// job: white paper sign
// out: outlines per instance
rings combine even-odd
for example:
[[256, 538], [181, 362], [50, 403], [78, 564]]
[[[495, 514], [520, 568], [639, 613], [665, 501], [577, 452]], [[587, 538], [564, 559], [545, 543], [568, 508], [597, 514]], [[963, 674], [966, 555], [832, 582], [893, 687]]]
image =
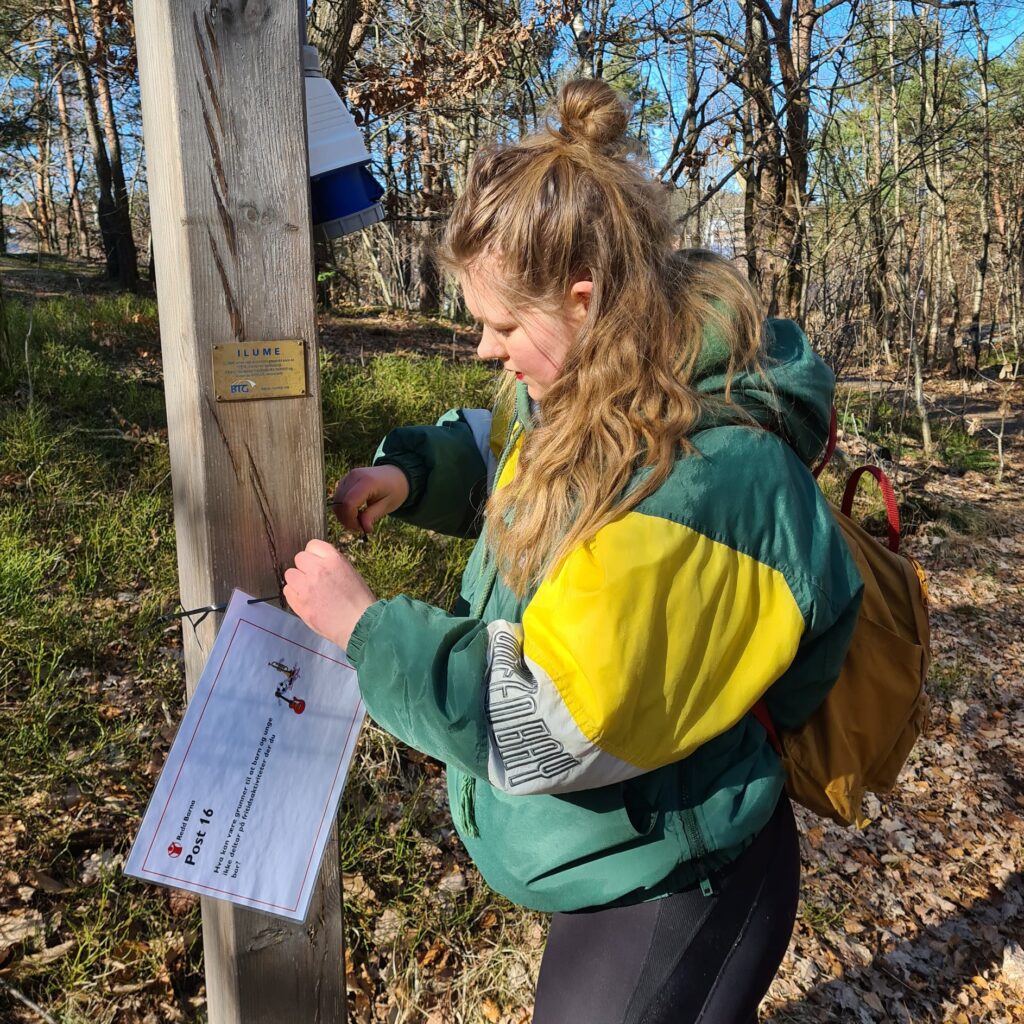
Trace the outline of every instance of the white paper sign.
[[175, 738], [124, 871], [147, 881], [188, 890], [300, 921], [304, 919], [364, 715], [355, 672], [339, 648], [311, 631], [295, 616], [264, 604], [248, 604], [248, 595], [235, 590], [211, 654]]

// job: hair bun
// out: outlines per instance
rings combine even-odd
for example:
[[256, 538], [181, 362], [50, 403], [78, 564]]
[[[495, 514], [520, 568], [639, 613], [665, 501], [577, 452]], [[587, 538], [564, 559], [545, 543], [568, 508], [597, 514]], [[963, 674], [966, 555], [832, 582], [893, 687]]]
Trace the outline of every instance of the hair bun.
[[629, 108], [621, 96], [605, 82], [598, 79], [578, 79], [566, 83], [560, 91], [555, 111], [559, 126], [558, 133], [569, 142], [580, 142], [602, 150], [615, 150], [623, 145], [629, 118]]

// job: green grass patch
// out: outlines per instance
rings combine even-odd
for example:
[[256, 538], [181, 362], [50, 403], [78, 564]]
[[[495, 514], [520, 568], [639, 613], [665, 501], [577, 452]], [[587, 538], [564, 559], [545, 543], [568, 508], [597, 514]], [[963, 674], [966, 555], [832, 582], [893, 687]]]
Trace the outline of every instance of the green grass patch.
[[386, 356], [373, 359], [366, 366], [342, 362], [324, 354], [321, 359], [321, 381], [328, 474], [332, 478], [357, 465], [365, 464], [372, 456], [380, 440], [387, 431], [398, 425], [434, 422], [445, 409], [462, 406], [490, 408], [496, 395], [495, 372], [478, 363], [451, 363], [439, 358], [414, 358], [403, 356]]
[[[123, 1007], [110, 990], [125, 986], [133, 1006], [146, 1005], [162, 1020], [169, 1004], [183, 1021], [204, 1019], [194, 1007], [201, 983], [198, 907], [174, 905], [165, 891], [125, 878], [117, 865], [136, 829], [184, 703], [179, 624], [159, 621], [178, 599], [169, 456], [153, 303], [130, 296], [99, 296], [3, 305], [6, 342], [0, 354], [0, 750], [0, 861], [24, 883], [40, 870], [66, 886], [66, 892], [35, 891], [31, 907], [45, 914], [45, 934], [23, 953], [70, 944], [67, 952], [48, 963], [17, 969], [16, 985], [64, 1024], [115, 1020]], [[436, 766], [417, 761], [380, 731], [368, 728], [342, 810], [342, 870], [361, 873], [373, 898], [354, 893], [345, 923], [352, 956], [368, 958], [385, 902], [405, 921], [394, 948], [417, 972], [418, 956], [449, 957], [453, 966], [476, 958], [474, 924], [487, 906], [512, 915], [469, 868], [465, 886], [440, 891], [426, 879], [455, 867], [456, 848]], [[382, 435], [394, 425], [434, 421], [449, 406], [491, 404], [495, 375], [480, 365], [394, 356], [354, 365], [323, 358], [322, 379], [329, 481], [370, 459]], [[403, 593], [442, 605], [452, 601], [471, 542], [429, 534], [397, 522], [383, 522], [365, 543], [332, 529], [378, 594]], [[409, 1006], [423, 987], [410, 977]]]
[[971, 435], [961, 427], [955, 424], [942, 426], [935, 440], [936, 449], [949, 471], [957, 475], [972, 471], [988, 474], [994, 471], [998, 465], [996, 457], [983, 446], [979, 438]]
[[962, 661], [955, 656], [950, 660], [934, 660], [929, 667], [927, 686], [933, 697], [946, 702], [954, 698], [963, 698], [975, 696], [984, 691], [985, 687], [979, 680], [978, 667]]
[[816, 932], [823, 934], [836, 930], [841, 926], [852, 907], [850, 900], [836, 903], [824, 896], [816, 896], [808, 895], [801, 904], [800, 919]]
[[836, 404], [839, 427], [850, 434], [859, 435], [872, 442], [890, 447], [911, 439], [919, 441], [921, 437], [921, 424], [912, 401], [892, 392], [875, 392], [846, 387], [840, 389], [836, 397]]
[[[876, 447], [890, 451], [899, 461], [908, 447], [919, 449], [923, 438], [921, 421], [912, 401], [894, 393], [878, 393], [844, 389], [837, 398], [839, 425], [845, 432], [860, 436]], [[945, 417], [937, 412], [930, 420], [934, 458], [949, 474], [960, 475], [972, 471], [993, 475], [998, 466], [996, 455], [986, 447], [984, 435], [968, 433], [961, 419]]]
[[[136, 344], [156, 344], [157, 311], [154, 299], [124, 293], [96, 296], [65, 296], [29, 304], [5, 298], [0, 300], [0, 392], [40, 387], [52, 389], [67, 381], [69, 374], [81, 374], [83, 408], [93, 396], [97, 373], [85, 356], [88, 351], [106, 351], [110, 357], [122, 356]], [[63, 372], [54, 367], [54, 363], [63, 364]]]

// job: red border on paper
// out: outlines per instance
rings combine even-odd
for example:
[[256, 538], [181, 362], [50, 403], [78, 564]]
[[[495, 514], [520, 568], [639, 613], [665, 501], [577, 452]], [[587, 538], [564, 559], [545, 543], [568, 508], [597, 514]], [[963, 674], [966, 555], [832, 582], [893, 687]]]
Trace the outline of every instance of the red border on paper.
[[[221, 889], [178, 876], [166, 874], [147, 867], [147, 863], [158, 836], [186, 759], [197, 734], [208, 704], [219, 681], [222, 670], [242, 624], [247, 624], [324, 659], [347, 668], [352, 667], [348, 664], [273, 631], [250, 620], [240, 618], [236, 624], [194, 729], [154, 831], [153, 836], [140, 868], [152, 876], [186, 883], [190, 889], [199, 889], [230, 896], [253, 903], [293, 913], [298, 907], [302, 894], [323, 829], [329, 803], [325, 805], [294, 905], [288, 907], [225, 889]], [[348, 748], [350, 737], [363, 703], [359, 700], [353, 713], [328, 794], [332, 792], [343, 765], [345, 752]]]

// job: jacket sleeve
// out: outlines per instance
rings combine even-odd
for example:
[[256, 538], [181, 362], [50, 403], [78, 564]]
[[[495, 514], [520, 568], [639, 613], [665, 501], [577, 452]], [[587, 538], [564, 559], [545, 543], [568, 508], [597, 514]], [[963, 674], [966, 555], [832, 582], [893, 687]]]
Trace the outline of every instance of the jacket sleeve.
[[450, 410], [433, 426], [404, 427], [391, 431], [380, 444], [372, 465], [394, 465], [402, 469], [409, 481], [410, 491], [407, 500], [393, 515], [416, 526], [456, 536], [472, 536], [478, 532], [480, 513], [485, 503], [489, 478], [493, 475], [495, 461], [491, 443], [492, 417], [490, 411], [477, 409]]
[[[592, 541], [571, 553], [539, 587], [518, 623], [457, 618], [403, 597], [373, 605], [358, 623], [349, 650], [370, 716], [406, 743], [472, 773], [509, 793], [556, 793], [598, 787], [631, 778], [687, 756], [701, 744], [731, 728], [791, 665], [805, 636], [808, 616], [782, 572], [688, 527], [634, 511], [603, 528]], [[815, 632], [829, 629], [832, 613], [814, 610]]]

